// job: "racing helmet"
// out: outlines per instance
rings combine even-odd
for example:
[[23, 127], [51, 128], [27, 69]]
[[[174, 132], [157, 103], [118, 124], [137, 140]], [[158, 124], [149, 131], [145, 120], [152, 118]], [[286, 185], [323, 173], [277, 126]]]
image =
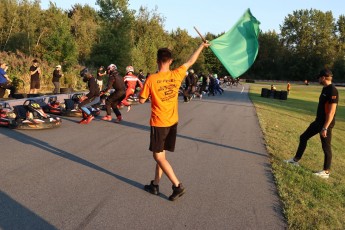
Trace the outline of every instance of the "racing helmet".
[[35, 102], [31, 103], [30, 102], [29, 106], [35, 109], [40, 109], [41, 108], [39, 104]]
[[89, 74], [90, 74], [88, 68], [84, 68], [84, 69], [80, 71], [80, 76], [84, 78], [85, 77]]
[[193, 74], [194, 72], [193, 68], [192, 70], [191, 68], [189, 71], [190, 74]]
[[127, 66], [126, 69], [126, 73], [132, 72], [133, 74], [134, 72], [134, 67], [132, 66]]
[[110, 64], [107, 68], [107, 72], [109, 73], [110, 72], [115, 72], [113, 71], [117, 70], [117, 66], [114, 64]]

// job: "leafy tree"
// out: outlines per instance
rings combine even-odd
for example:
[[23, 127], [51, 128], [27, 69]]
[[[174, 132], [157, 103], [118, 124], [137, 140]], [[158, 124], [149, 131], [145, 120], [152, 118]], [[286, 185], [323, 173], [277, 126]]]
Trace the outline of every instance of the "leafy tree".
[[[173, 47], [174, 63], [173, 67], [175, 67], [179, 66], [185, 62], [195, 50], [197, 46], [196, 40], [191, 37], [186, 30], [182, 30], [178, 27], [177, 30], [171, 32], [171, 37], [174, 42], [173, 43]], [[195, 71], [198, 71], [197, 66], [197, 64], [194, 64], [191, 68], [195, 69]]]
[[337, 41], [335, 34], [335, 23], [331, 12], [324, 13], [318, 10], [303, 10], [295, 11], [287, 16], [281, 29], [281, 40], [288, 50], [294, 55], [295, 65], [299, 71], [299, 76], [295, 76], [301, 80], [305, 78], [305, 76], [311, 76], [315, 73], [315, 69], [319, 69], [325, 66], [332, 66], [334, 62], [336, 51], [335, 49]]
[[51, 63], [56, 62], [63, 63], [65, 67], [70, 67], [77, 64], [77, 56], [78, 58], [77, 47], [75, 41], [70, 31], [70, 25], [68, 15], [60, 9], [55, 6], [56, 5], [51, 4], [48, 10], [46, 10], [44, 14], [45, 22], [45, 28], [42, 29], [43, 33], [40, 39], [39, 38], [40, 42], [37, 42], [35, 49], [37, 56], [41, 55], [41, 58]]
[[167, 47], [172, 48], [172, 40], [170, 36], [164, 31], [164, 23], [165, 19], [157, 12], [157, 9], [150, 11], [145, 7], [140, 7], [138, 14], [137, 14], [132, 35], [133, 35], [134, 46], [131, 53], [134, 67], [138, 69], [143, 69], [145, 72], [152, 73], [156, 72], [157, 68], [156, 57], [157, 50], [162, 47]]
[[134, 11], [127, 9], [128, 1], [124, 0], [97, 0], [97, 4], [101, 7], [99, 14], [103, 21], [100, 32], [100, 37], [99, 41], [95, 44], [92, 50], [92, 55], [95, 65], [105, 65], [102, 63], [112, 63], [116, 64], [119, 70], [124, 70], [126, 66], [133, 62], [131, 52], [133, 46], [133, 27], [135, 18], [134, 17]]
[[[214, 54], [211, 49], [205, 49], [203, 52], [203, 54], [205, 58], [205, 64], [204, 62], [205, 67], [204, 67], [206, 74], [209, 73], [217, 74], [221, 76], [225, 75], [229, 76], [230, 75], [225, 69], [221, 62], [219, 60]], [[213, 34], [209, 33], [207, 33], [205, 37], [206, 40], [210, 41], [222, 35], [223, 34], [221, 34], [217, 36]]]
[[253, 78], [267, 79], [271, 80], [276, 79], [278, 80], [289, 76], [284, 76], [284, 73], [287, 71], [286, 68], [288, 66], [284, 59], [284, 54], [288, 55], [287, 52], [282, 45], [279, 39], [279, 35], [274, 31], [262, 32], [261, 30], [259, 37], [259, 50], [257, 58], [253, 65], [246, 74]]
[[36, 0], [32, 2], [27, 0], [20, 1], [12, 0], [7, 1], [2, 1], [1, 4], [3, 4], [0, 8], [3, 9], [3, 17], [4, 25], [2, 31], [1, 41], [2, 45], [2, 50], [6, 50], [11, 51], [20, 50], [27, 54], [31, 54], [32, 48], [35, 43], [35, 39], [37, 32], [37, 28], [36, 21], [40, 22], [39, 15], [40, 17], [40, 8], [39, 1]]
[[80, 4], [77, 4], [72, 7], [72, 9], [68, 11], [68, 16], [70, 19], [71, 29], [71, 33], [74, 38], [76, 42], [77, 48], [79, 54], [78, 59], [79, 63], [84, 63], [84, 64], [88, 62], [92, 59], [91, 55], [92, 47], [99, 39], [98, 31], [99, 31], [101, 25], [100, 22], [100, 18], [98, 15], [96, 10], [87, 5], [82, 7]]

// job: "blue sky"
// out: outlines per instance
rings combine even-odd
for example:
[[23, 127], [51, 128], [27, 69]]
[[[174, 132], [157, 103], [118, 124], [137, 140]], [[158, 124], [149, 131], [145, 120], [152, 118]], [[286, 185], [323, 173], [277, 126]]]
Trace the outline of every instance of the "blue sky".
[[[332, 11], [334, 19], [338, 19], [339, 15], [345, 15], [344, 0], [251, 0], [241, 0], [237, 1], [229, 0], [215, 0], [211, 1], [189, 0], [175, 0], [171, 1], [165, 0], [129, 0], [129, 9], [138, 10], [140, 6], [146, 6], [150, 11], [157, 7], [157, 11], [165, 18], [165, 30], [170, 31], [179, 27], [188, 31], [191, 36], [198, 36], [192, 26], [196, 26], [202, 34], [209, 32], [216, 34], [229, 30], [232, 26], [244, 12], [249, 7], [252, 13], [261, 23], [260, 27], [262, 31], [275, 30], [278, 32], [280, 31], [279, 25], [283, 24], [285, 18], [288, 14], [292, 14], [294, 10], [307, 9], [316, 9], [324, 12], [328, 11]], [[83, 5], [87, 4], [92, 7], [97, 8], [95, 4], [96, 0], [50, 0], [62, 9], [70, 9], [74, 4], [79, 3]], [[41, 0], [41, 5], [43, 9], [47, 8], [49, 4], [49, 0]]]

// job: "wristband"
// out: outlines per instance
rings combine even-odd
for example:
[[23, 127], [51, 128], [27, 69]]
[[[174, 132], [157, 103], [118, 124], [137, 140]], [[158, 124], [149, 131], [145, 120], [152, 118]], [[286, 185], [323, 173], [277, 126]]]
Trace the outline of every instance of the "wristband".
[[327, 131], [329, 129], [325, 128], [322, 128], [322, 131]]

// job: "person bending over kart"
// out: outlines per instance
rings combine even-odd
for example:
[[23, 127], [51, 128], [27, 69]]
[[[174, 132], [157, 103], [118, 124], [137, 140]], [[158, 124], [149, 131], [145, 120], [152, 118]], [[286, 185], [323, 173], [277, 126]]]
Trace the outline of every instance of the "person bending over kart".
[[134, 95], [136, 88], [136, 87], [138, 83], [141, 90], [143, 88], [143, 84], [142, 83], [136, 75], [134, 75], [134, 70], [133, 66], [127, 66], [126, 69], [126, 76], [124, 77], [124, 81], [127, 86], [126, 94], [125, 98], [121, 102], [123, 105], [128, 107], [127, 112], [129, 112], [131, 108], [131, 106], [129, 102], [127, 100], [130, 96]]
[[119, 110], [117, 106], [125, 97], [126, 96], [125, 89], [125, 84], [123, 79], [118, 72], [115, 64], [112, 64], [108, 66], [107, 70], [109, 77], [108, 83], [105, 90], [104, 89], [103, 93], [109, 92], [112, 87], [116, 90], [114, 92], [110, 94], [105, 103], [106, 105], [106, 111], [107, 115], [102, 118], [102, 120], [110, 121], [112, 120], [111, 113], [111, 109], [113, 109], [114, 113], [115, 113], [117, 118], [115, 121], [117, 123], [121, 122], [122, 118], [121, 112]]
[[95, 104], [99, 103], [100, 99], [100, 90], [96, 80], [88, 70], [87, 67], [80, 72], [81, 77], [83, 77], [83, 81], [88, 83], [89, 93], [85, 95], [81, 96], [80, 100], [81, 102], [79, 105], [80, 109], [82, 110], [83, 118], [79, 123], [82, 124], [87, 124], [91, 122], [94, 118], [94, 117], [91, 113], [91, 112], [88, 108]]

